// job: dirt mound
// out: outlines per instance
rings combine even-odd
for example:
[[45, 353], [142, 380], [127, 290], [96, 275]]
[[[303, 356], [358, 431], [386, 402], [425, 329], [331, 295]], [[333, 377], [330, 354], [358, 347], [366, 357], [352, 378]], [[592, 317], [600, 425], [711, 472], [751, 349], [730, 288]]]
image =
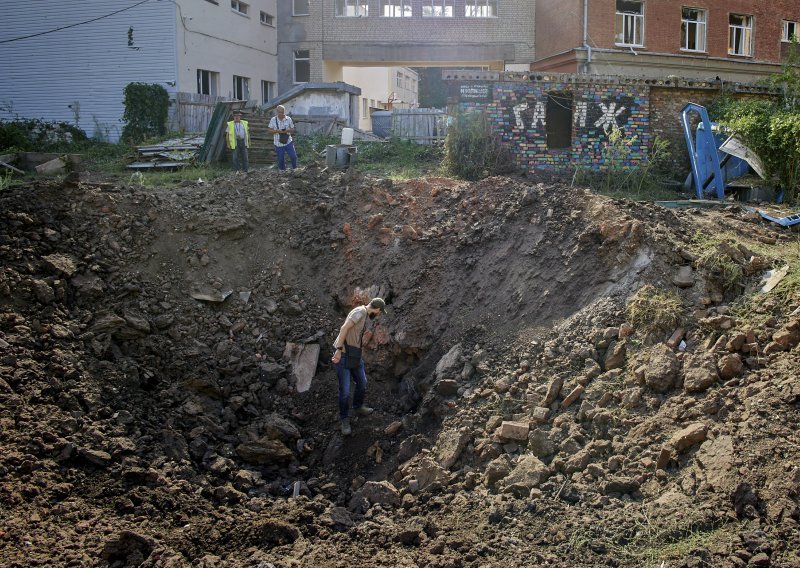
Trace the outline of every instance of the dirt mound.
[[[797, 243], [793, 235], [741, 208], [679, 209], [613, 200], [562, 185], [501, 176], [470, 184], [442, 178], [397, 181], [307, 169], [283, 175], [268, 170], [165, 190], [115, 183], [35, 183], [0, 193], [0, 424], [0, 559], [4, 565], [213, 566], [487, 566], [644, 566], [791, 566], [799, 563], [800, 479], [798, 437], [800, 299], [766, 294], [754, 313], [733, 309], [743, 289], [697, 257], [697, 234], [750, 285]], [[390, 309], [367, 333], [368, 402], [377, 412], [354, 423], [354, 435], [345, 439], [338, 432], [335, 374], [329, 362], [332, 342], [348, 309], [380, 294]], [[631, 319], [630, 300], [669, 291], [682, 307], [681, 319], [660, 327]], [[299, 392], [294, 354], [318, 349], [320, 354], [310, 390]]]

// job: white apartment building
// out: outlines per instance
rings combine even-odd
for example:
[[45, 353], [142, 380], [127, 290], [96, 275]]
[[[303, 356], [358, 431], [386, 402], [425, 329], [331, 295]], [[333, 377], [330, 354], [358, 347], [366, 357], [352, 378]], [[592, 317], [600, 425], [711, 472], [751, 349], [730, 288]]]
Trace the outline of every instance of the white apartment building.
[[5, 5], [0, 23], [0, 56], [4, 68], [0, 78], [0, 119], [31, 118], [68, 122], [86, 131], [88, 135], [116, 141], [122, 131], [123, 90], [130, 82], [159, 83], [174, 97], [177, 92], [196, 93], [261, 102], [273, 97], [277, 91], [277, 0], [83, 0], [76, 2], [39, 0]]
[[367, 131], [372, 131], [371, 112], [393, 108], [414, 108], [418, 106], [419, 79], [417, 72], [407, 67], [343, 67], [343, 82], [359, 87], [361, 91], [359, 111], [359, 129]]

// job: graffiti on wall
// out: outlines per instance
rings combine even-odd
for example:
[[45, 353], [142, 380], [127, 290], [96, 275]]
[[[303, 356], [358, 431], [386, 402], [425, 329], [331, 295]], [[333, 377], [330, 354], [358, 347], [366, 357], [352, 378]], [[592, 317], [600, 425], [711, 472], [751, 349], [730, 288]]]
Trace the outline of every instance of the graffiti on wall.
[[[577, 101], [571, 109], [573, 117], [573, 123], [577, 134], [581, 131], [589, 130], [593, 134], [601, 136], [615, 127], [623, 128], [630, 118], [633, 101], [632, 97], [623, 97], [617, 100], [597, 101]], [[547, 111], [546, 100], [529, 100], [516, 104], [510, 105], [509, 115], [513, 117], [513, 121], [508, 121], [520, 132], [526, 132], [533, 135], [546, 129], [549, 117]]]

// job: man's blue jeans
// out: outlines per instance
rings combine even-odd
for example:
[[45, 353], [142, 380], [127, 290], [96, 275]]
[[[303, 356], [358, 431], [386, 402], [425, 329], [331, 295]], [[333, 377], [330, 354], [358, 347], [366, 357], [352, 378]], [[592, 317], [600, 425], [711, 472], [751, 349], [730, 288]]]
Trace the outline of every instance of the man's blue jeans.
[[346, 357], [343, 355], [338, 363], [335, 367], [339, 383], [339, 411], [341, 419], [347, 418], [349, 414], [349, 404], [351, 377], [355, 382], [355, 391], [353, 397], [353, 409], [359, 408], [363, 405], [366, 391], [367, 381], [363, 359], [361, 360], [358, 368], [352, 369], [345, 368], [345, 361]]
[[293, 169], [297, 168], [297, 155], [293, 140], [292, 142], [284, 146], [275, 146], [277, 155], [278, 167], [279, 170], [286, 170], [285, 157], [285, 153], [289, 155]]

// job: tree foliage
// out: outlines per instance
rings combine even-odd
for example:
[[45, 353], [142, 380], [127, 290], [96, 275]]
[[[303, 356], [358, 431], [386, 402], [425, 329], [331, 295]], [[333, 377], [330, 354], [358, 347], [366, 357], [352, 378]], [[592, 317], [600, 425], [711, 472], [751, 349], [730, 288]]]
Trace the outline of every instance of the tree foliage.
[[122, 120], [125, 124], [122, 133], [122, 140], [131, 143], [138, 143], [149, 137], [164, 135], [167, 131], [167, 123], [169, 104], [169, 96], [165, 88], [158, 84], [130, 83], [124, 88], [124, 102], [125, 108]]
[[778, 100], [733, 99], [729, 94], [721, 95], [708, 110], [712, 118], [728, 127], [761, 158], [767, 171], [767, 177], [776, 177], [785, 194], [784, 199], [790, 202], [797, 202], [800, 179], [800, 57], [797, 51], [797, 42], [793, 41], [787, 58], [782, 67], [782, 71], [767, 80], [767, 84], [782, 92]]

